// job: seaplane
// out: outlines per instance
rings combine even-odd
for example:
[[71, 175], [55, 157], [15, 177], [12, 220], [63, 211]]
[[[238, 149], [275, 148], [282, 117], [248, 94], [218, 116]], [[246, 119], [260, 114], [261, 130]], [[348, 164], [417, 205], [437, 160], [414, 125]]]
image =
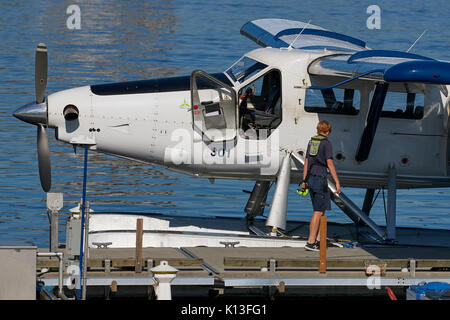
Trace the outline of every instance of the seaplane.
[[[185, 76], [84, 86], [45, 95], [47, 80], [47, 47], [39, 43], [36, 53], [36, 100], [15, 110], [14, 117], [37, 126], [37, 145], [39, 172], [43, 191], [48, 192], [51, 187], [50, 153], [46, 130], [53, 127], [56, 139], [72, 146], [151, 164], [197, 177], [208, 178], [212, 184], [215, 179], [240, 179], [256, 181], [244, 210], [248, 229], [262, 236], [279, 236], [278, 232], [286, 231], [289, 184], [297, 184], [301, 180], [306, 149], [310, 137], [315, 135], [318, 121], [327, 119], [332, 125], [332, 141], [336, 169], [342, 186], [366, 189], [364, 203], [361, 209], [342, 192], [338, 194], [331, 178], [328, 184], [334, 202], [353, 222], [366, 226], [374, 238], [384, 241], [396, 240], [396, 201], [398, 189], [450, 187], [450, 143], [449, 136], [450, 114], [450, 63], [410, 52], [412, 47], [404, 51], [369, 48], [364, 41], [308, 23], [281, 19], [260, 19], [245, 23], [239, 32], [262, 47], [246, 53], [223, 72], [210, 74], [198, 69]], [[387, 189], [386, 228], [377, 225], [369, 214], [375, 191]], [[253, 221], [263, 215], [266, 206], [270, 208], [262, 230], [254, 227]], [[275, 184], [271, 203], [267, 204], [267, 194]]]

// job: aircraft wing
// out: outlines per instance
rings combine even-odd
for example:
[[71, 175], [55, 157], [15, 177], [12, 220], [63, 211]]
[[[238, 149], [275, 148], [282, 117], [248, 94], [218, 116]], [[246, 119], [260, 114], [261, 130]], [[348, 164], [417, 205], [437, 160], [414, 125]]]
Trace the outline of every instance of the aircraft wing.
[[348, 54], [327, 55], [312, 62], [309, 66], [308, 71], [310, 75], [333, 76], [338, 76], [350, 78], [359, 78], [377, 80], [383, 80], [389, 82], [422, 82], [446, 85], [450, 83], [450, 63], [407, 52], [387, 50], [370, 50], [364, 41], [345, 35], [333, 32], [323, 28], [303, 22], [283, 19], [259, 19], [248, 22], [242, 26], [241, 33], [263, 47], [286, 48], [290, 46], [295, 49], [326, 49], [344, 51], [348, 51]]
[[411, 53], [398, 51], [384, 50], [366, 50], [350, 54], [337, 54], [325, 56], [317, 59], [310, 63], [308, 70], [309, 75], [328, 76], [336, 76], [349, 78], [353, 79], [358, 78], [373, 80], [383, 80], [387, 82], [416, 82], [440, 84], [445, 85], [450, 84], [450, 63]]
[[296, 49], [329, 49], [351, 51], [359, 51], [367, 49], [364, 41], [345, 35], [333, 32], [320, 27], [302, 22], [283, 19], [260, 19], [247, 22], [242, 26], [241, 33], [263, 47], [284, 48], [291, 46]]

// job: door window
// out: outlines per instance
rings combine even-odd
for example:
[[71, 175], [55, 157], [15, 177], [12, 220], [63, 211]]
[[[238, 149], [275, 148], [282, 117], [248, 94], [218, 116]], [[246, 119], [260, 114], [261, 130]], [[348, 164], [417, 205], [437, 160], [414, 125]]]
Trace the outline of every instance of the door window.
[[207, 138], [205, 140], [218, 141], [224, 141], [233, 139], [236, 135], [237, 127], [236, 104], [235, 91], [230, 87], [219, 80], [200, 70], [192, 72], [191, 79], [191, 97], [192, 113], [194, 128]]

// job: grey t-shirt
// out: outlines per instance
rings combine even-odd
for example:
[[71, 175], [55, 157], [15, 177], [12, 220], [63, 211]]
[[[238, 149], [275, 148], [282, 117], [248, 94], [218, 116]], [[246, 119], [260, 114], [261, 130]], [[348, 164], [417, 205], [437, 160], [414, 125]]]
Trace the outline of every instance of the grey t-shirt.
[[332, 146], [328, 139], [324, 139], [320, 143], [317, 156], [313, 157], [309, 156], [310, 143], [308, 143], [306, 157], [308, 160], [308, 174], [312, 175], [321, 176], [327, 176], [327, 159], [333, 159]]

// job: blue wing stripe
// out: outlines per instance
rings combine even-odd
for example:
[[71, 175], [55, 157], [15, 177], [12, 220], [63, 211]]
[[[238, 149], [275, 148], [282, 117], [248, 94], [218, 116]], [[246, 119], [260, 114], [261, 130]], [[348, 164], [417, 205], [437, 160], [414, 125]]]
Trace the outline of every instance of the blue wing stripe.
[[[340, 40], [346, 42], [365, 48], [367, 44], [363, 41], [346, 35], [325, 30], [305, 28], [302, 34], [308, 35], [312, 35], [324, 37], [332, 39]], [[286, 29], [281, 31], [273, 38], [278, 39], [281, 37], [287, 35], [295, 35], [300, 33], [304, 29], [300, 28], [292, 28], [290, 29]]]
[[296, 40], [293, 47], [305, 49], [316, 48], [323, 49], [323, 48], [355, 51], [362, 50], [366, 50], [366, 43], [358, 39], [345, 35], [329, 31], [312, 25], [308, 28], [292, 27], [294, 24], [299, 25], [303, 24], [306, 26], [303, 22], [279, 19], [263, 19], [259, 20], [250, 21], [243, 25], [239, 32], [254, 41], [259, 45], [265, 47], [269, 46], [275, 48], [279, 48], [288, 47], [293, 40], [281, 39], [281, 37], [290, 36], [294, 36], [303, 30], [302, 37]]
[[[387, 82], [415, 82], [441, 84], [450, 84], [450, 63], [429, 58], [421, 58], [417, 55], [398, 52], [394, 52], [388, 58], [386, 52], [380, 55], [368, 54], [366, 60], [360, 60], [366, 55], [362, 54], [355, 59], [351, 59], [355, 54], [351, 56], [348, 54], [338, 54], [319, 58], [309, 64], [308, 70], [309, 74], [323, 76], [337, 76], [355, 79], [359, 78], [363, 75], [374, 80], [383, 80]], [[387, 59], [378, 60], [377, 57], [382, 57]], [[382, 78], [378, 75], [382, 73]], [[399, 60], [392, 58], [399, 58]]]
[[366, 58], [377, 57], [382, 57], [403, 58], [407, 59], [428, 60], [434, 60], [434, 59], [427, 57], [419, 55], [406, 52], [389, 50], [367, 50], [365, 51], [361, 51], [354, 54], [347, 60], [348, 63], [352, 63], [357, 60]]

